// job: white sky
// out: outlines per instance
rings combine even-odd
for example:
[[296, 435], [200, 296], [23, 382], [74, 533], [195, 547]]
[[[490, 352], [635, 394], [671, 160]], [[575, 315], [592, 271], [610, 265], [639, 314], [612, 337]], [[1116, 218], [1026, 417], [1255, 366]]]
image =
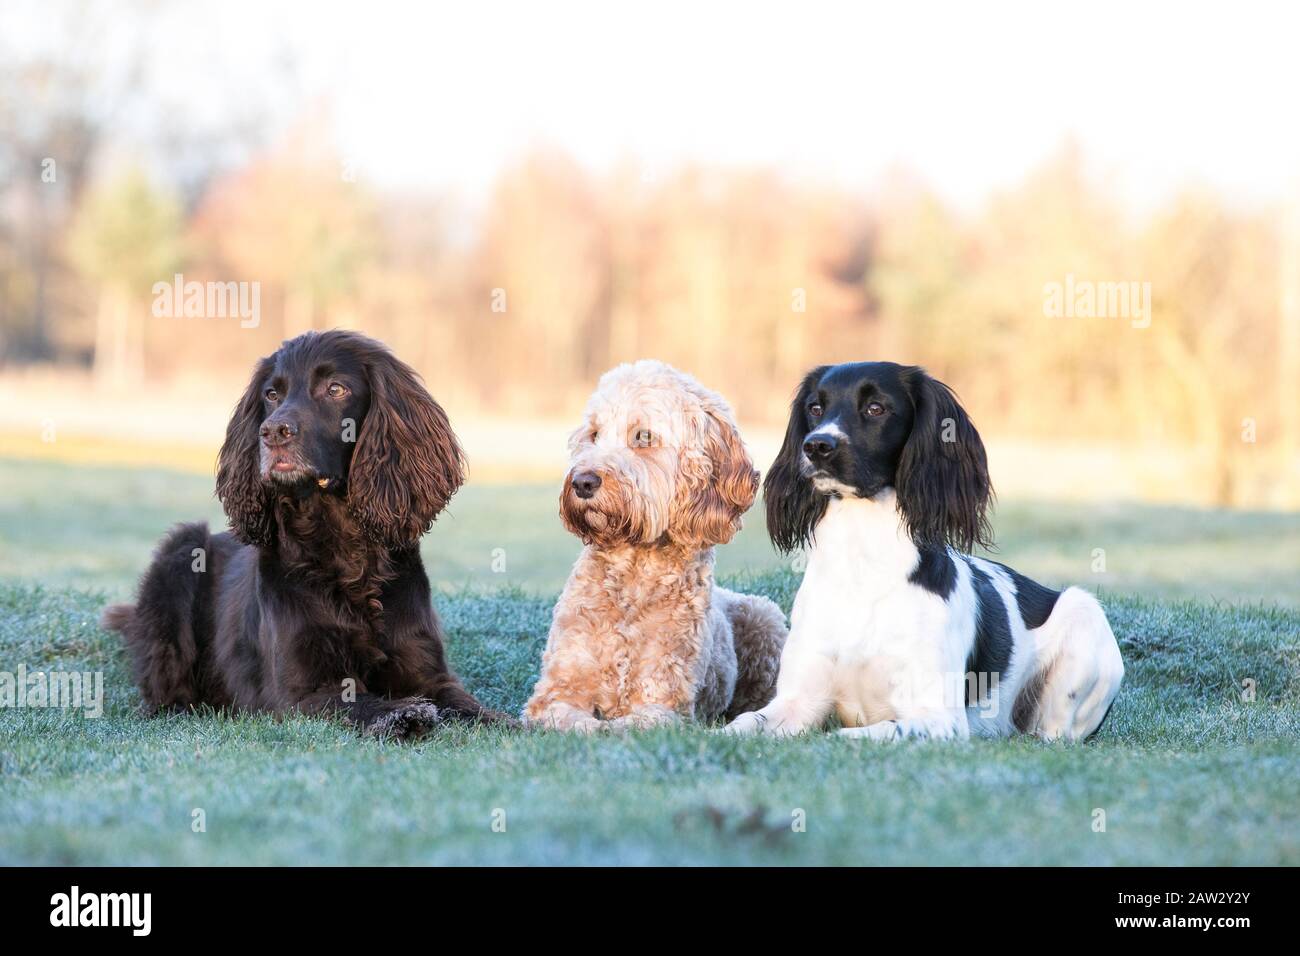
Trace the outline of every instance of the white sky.
[[595, 170], [633, 156], [657, 169], [689, 159], [720, 163], [776, 165], [794, 174], [865, 187], [891, 167], [909, 167], [955, 202], [975, 203], [992, 189], [1015, 181], [1072, 135], [1122, 197], [1142, 207], [1187, 182], [1211, 185], [1235, 201], [1271, 200], [1300, 183], [1300, 18], [1281, 3], [848, 3], [563, 3], [553, 0], [524, 3], [285, 3], [253, 1], [163, 6], [155, 28], [168, 56], [167, 77], [198, 109], [229, 110], [259, 93], [267, 62], [279, 48], [294, 51], [310, 93], [328, 93], [335, 104], [340, 145], [366, 175], [384, 184], [479, 192], [502, 165], [537, 143], [562, 148]]

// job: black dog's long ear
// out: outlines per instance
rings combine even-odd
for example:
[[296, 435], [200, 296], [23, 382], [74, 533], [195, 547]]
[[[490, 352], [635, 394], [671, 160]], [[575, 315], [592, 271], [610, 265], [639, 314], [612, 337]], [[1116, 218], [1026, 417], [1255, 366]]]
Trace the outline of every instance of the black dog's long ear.
[[992, 533], [986, 515], [993, 493], [988, 472], [986, 454], [980, 435], [950, 389], [917, 366], [906, 371], [905, 379], [914, 403], [915, 417], [912, 431], [900, 457], [895, 483], [899, 510], [914, 542], [919, 546], [941, 547], [946, 543], [967, 553], [976, 545], [992, 546]]
[[768, 533], [774, 545], [783, 553], [788, 553], [810, 542], [813, 530], [827, 508], [827, 497], [815, 492], [809, 480], [801, 474], [799, 465], [806, 431], [805, 407], [811, 393], [830, 366], [819, 366], [806, 375], [793, 400], [787, 430], [781, 449], [768, 471], [763, 486]]
[[272, 489], [262, 481], [260, 471], [260, 442], [259, 429], [263, 416], [263, 388], [274, 366], [272, 357], [261, 359], [256, 367], [245, 393], [239, 402], [228, 424], [225, 439], [218, 456], [216, 491], [222, 503], [234, 535], [244, 543], [261, 546], [269, 543], [273, 532], [273, 520], [271, 510]]
[[371, 538], [395, 549], [415, 545], [464, 480], [464, 456], [443, 409], [435, 402], [412, 369], [386, 351], [377, 353], [368, 367], [371, 400], [349, 470], [347, 499], [350, 512]]

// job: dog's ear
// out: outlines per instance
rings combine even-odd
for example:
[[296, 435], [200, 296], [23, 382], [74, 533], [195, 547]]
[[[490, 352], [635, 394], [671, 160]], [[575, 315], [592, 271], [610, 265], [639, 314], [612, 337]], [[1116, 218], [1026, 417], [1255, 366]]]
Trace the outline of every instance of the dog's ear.
[[814, 529], [824, 514], [827, 506], [827, 497], [817, 493], [800, 469], [803, 442], [806, 435], [805, 405], [829, 366], [818, 366], [806, 375], [793, 400], [786, 432], [781, 448], [766, 476], [763, 487], [768, 534], [776, 548], [786, 554], [810, 542]]
[[271, 508], [273, 490], [261, 479], [260, 442], [259, 430], [264, 414], [263, 389], [274, 368], [273, 356], [261, 360], [255, 368], [252, 377], [229, 422], [218, 459], [216, 490], [235, 536], [243, 543], [264, 546], [270, 542], [273, 532], [273, 518]]
[[745, 449], [742, 439], [726, 405], [711, 399], [702, 402], [702, 416], [699, 424], [701, 456], [684, 456], [681, 468], [687, 480], [688, 496], [675, 510], [681, 518], [673, 532], [674, 536], [708, 545], [727, 543], [741, 527], [741, 518], [753, 503], [758, 487], [759, 477]]
[[580, 450], [593, 441], [593, 436], [596, 432], [596, 421], [594, 416], [588, 413], [584, 418], [582, 423], [570, 433], [567, 439], [567, 449], [571, 460], [578, 454]]
[[976, 544], [991, 547], [992, 535], [986, 514], [993, 494], [987, 467], [986, 453], [980, 435], [950, 389], [916, 366], [905, 371], [905, 380], [915, 408], [913, 428], [900, 457], [895, 483], [899, 510], [914, 542], [922, 546], [941, 547], [946, 543], [962, 551], [970, 551]]
[[435, 402], [411, 368], [386, 351], [375, 354], [367, 363], [371, 399], [349, 470], [347, 501], [350, 513], [372, 539], [394, 549], [415, 546], [464, 480], [464, 456], [443, 409]]

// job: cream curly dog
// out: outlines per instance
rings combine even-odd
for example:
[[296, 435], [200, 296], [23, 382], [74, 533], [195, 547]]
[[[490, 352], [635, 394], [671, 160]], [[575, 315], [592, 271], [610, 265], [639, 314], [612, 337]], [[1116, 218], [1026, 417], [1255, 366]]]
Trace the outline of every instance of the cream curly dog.
[[562, 521], [585, 544], [555, 609], [539, 680], [523, 713], [529, 724], [582, 732], [652, 726], [688, 718], [711, 721], [761, 707], [771, 699], [787, 629], [782, 611], [767, 598], [736, 593], [713, 585], [714, 545], [730, 541], [755, 497], [759, 481], [725, 401], [690, 377], [659, 361], [644, 360], [607, 371], [587, 405], [584, 423], [570, 438], [571, 465], [559, 499]]

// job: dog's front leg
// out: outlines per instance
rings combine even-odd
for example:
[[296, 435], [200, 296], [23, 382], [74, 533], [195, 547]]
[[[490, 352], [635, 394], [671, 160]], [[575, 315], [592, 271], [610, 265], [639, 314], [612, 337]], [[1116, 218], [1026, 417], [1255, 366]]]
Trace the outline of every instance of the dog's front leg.
[[738, 734], [762, 733], [789, 736], [818, 728], [827, 720], [833, 708], [832, 678], [834, 665], [831, 659], [811, 649], [792, 635], [783, 652], [775, 696], [771, 702], [760, 710], [741, 714], [725, 728], [727, 733]]
[[594, 695], [588, 695], [584, 689], [590, 687], [596, 678], [585, 669], [568, 660], [552, 660], [546, 664], [532, 696], [525, 706], [522, 716], [526, 725], [551, 730], [585, 733], [594, 733], [603, 729], [603, 722], [596, 717]]
[[602, 685], [601, 662], [590, 649], [599, 646], [599, 638], [570, 606], [574, 602], [567, 588], [557, 608], [542, 662], [542, 672], [521, 714], [526, 725], [551, 730], [585, 733], [593, 733], [603, 729], [603, 722], [596, 717], [597, 700]]
[[628, 714], [613, 719], [607, 722], [609, 729], [615, 731], [647, 729], [660, 726], [676, 725], [682, 722], [682, 715], [670, 706], [653, 704], [635, 705]]
[[839, 732], [841, 736], [884, 741], [911, 739], [968, 739], [970, 731], [965, 706], [965, 685], [945, 680], [945, 674], [961, 673], [951, 663], [945, 668], [943, 661], [926, 658], [908, 663], [890, 677], [889, 705], [894, 714], [894, 718], [860, 726], [843, 728]]
[[524, 714], [524, 721], [526, 725], [552, 730], [591, 734], [602, 730], [604, 725], [592, 712], [563, 701], [554, 701], [544, 706], [534, 707], [530, 705]]
[[670, 646], [661, 646], [648, 649], [632, 677], [627, 683], [627, 695], [618, 716], [608, 721], [610, 730], [621, 731], [674, 725], [696, 717], [696, 701], [699, 690], [693, 668], [683, 665], [679, 653]]
[[410, 739], [427, 734], [441, 719], [439, 708], [427, 698], [413, 697], [390, 699], [363, 692], [352, 693], [341, 688], [319, 689], [303, 697], [293, 709], [305, 714], [340, 717], [355, 725], [359, 731], [369, 736]]
[[369, 683], [372, 690], [391, 698], [417, 697], [429, 699], [438, 707], [441, 717], [484, 724], [518, 725], [515, 719], [485, 706], [467, 690], [446, 662], [441, 628], [430, 629], [420, 628], [397, 633], [387, 649], [386, 661], [370, 675]]
[[964, 709], [940, 709], [918, 713], [905, 717], [877, 722], [866, 726], [841, 728], [838, 732], [840, 736], [881, 741], [894, 741], [912, 738], [925, 739], [969, 739], [969, 726]]

